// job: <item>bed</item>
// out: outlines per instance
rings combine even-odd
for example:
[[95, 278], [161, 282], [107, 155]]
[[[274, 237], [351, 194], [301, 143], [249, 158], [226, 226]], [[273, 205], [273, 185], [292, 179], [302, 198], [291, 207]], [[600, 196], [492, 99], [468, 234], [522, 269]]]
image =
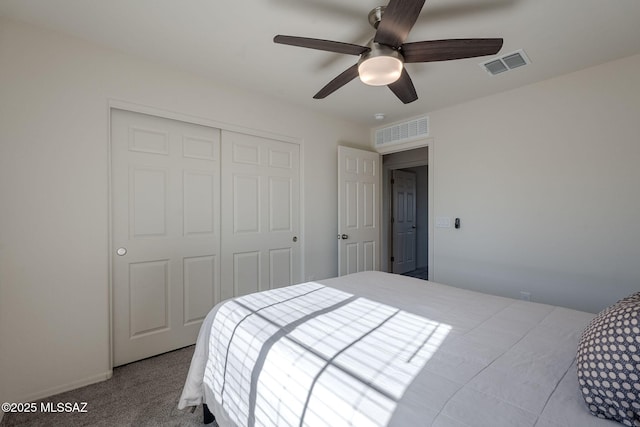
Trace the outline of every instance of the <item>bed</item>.
[[305, 283], [235, 298], [217, 305], [206, 318], [200, 332], [186, 382], [178, 405], [181, 409], [202, 404], [213, 413], [220, 427], [260, 426], [492, 426], [582, 426], [617, 426], [621, 424], [597, 418], [590, 414], [581, 395], [576, 374], [576, 350], [581, 333], [594, 314], [559, 307], [488, 295], [403, 276], [379, 272], [363, 272], [337, 278]]

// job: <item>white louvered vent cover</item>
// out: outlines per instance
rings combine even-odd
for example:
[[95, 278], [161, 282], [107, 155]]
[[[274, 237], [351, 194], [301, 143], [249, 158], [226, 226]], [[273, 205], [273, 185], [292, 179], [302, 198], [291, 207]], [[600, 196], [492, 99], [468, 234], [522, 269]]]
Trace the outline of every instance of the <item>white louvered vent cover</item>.
[[375, 133], [375, 145], [377, 146], [393, 144], [404, 142], [428, 136], [429, 129], [428, 116], [423, 116], [406, 122], [398, 123], [388, 127], [377, 129]]

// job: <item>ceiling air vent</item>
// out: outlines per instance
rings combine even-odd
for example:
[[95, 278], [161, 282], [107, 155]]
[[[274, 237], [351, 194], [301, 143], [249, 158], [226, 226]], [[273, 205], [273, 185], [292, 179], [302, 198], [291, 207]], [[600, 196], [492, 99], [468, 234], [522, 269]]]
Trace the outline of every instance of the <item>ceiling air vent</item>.
[[484, 66], [489, 73], [493, 75], [495, 75], [503, 72], [508, 71], [508, 69], [506, 65], [499, 59], [488, 62], [484, 64]]
[[518, 51], [504, 55], [500, 57], [480, 64], [489, 74], [494, 75], [502, 73], [529, 64], [530, 61], [522, 49]]
[[399, 123], [386, 127], [375, 130], [375, 145], [377, 147], [411, 141], [417, 139], [428, 137], [429, 128], [428, 117], [423, 115], [422, 117]]

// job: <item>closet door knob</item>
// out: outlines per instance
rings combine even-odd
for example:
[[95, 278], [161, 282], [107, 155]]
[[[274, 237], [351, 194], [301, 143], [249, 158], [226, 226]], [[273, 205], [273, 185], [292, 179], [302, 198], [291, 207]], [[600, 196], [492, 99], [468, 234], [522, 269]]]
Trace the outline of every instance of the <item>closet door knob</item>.
[[119, 256], [123, 256], [126, 255], [127, 251], [127, 249], [123, 247], [121, 247], [116, 250], [116, 254]]

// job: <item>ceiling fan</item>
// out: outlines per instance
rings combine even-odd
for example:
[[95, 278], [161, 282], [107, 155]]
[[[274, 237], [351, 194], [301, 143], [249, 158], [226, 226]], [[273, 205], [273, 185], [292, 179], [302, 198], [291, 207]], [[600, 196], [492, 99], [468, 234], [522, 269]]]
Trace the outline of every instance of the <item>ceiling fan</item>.
[[502, 48], [503, 38], [450, 39], [403, 43], [414, 25], [426, 0], [390, 0], [388, 5], [374, 8], [368, 15], [369, 22], [376, 30], [374, 38], [365, 46], [335, 41], [293, 36], [277, 35], [273, 38], [275, 43], [290, 45], [345, 54], [360, 55], [359, 61], [336, 77], [319, 91], [313, 98], [322, 99], [359, 76], [363, 83], [374, 86], [387, 85], [390, 89], [403, 103], [407, 104], [418, 99], [414, 85], [404, 66], [404, 63], [443, 61], [496, 54]]

